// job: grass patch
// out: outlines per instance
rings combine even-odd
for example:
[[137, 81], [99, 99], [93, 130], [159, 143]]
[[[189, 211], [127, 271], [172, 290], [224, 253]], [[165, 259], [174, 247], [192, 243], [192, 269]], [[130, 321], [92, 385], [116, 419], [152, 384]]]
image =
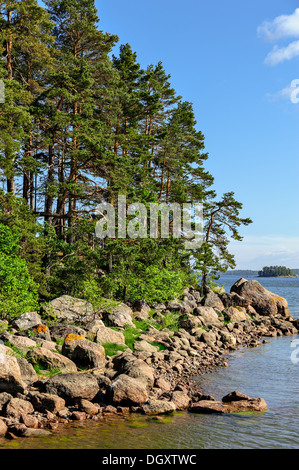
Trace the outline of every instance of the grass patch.
[[54, 368], [47, 370], [46, 370], [43, 368], [45, 367], [40, 364], [37, 363], [32, 365], [36, 373], [39, 375], [46, 377], [50, 377], [54, 375], [58, 375], [62, 374], [62, 373], [59, 368]]
[[134, 350], [134, 344], [142, 333], [143, 330], [138, 330], [138, 329], [131, 326], [127, 326], [124, 331], [123, 333], [125, 338], [125, 344], [132, 350]]
[[166, 313], [163, 317], [160, 324], [160, 328], [158, 329], [162, 329], [166, 328], [174, 332], [179, 330], [179, 321], [180, 315], [179, 313], [169, 312], [171, 313]]
[[124, 351], [128, 348], [124, 345], [115, 343], [105, 343], [101, 346], [103, 346], [105, 350], [105, 355], [109, 356], [113, 356], [117, 354], [120, 351]]
[[158, 347], [158, 351], [162, 351], [166, 349], [165, 345], [157, 342], [150, 342], [151, 345], [154, 346]]
[[15, 357], [27, 358], [26, 357], [27, 351], [23, 351], [23, 350], [13, 345], [8, 341], [4, 341], [4, 345], [8, 347], [12, 350], [14, 358]]

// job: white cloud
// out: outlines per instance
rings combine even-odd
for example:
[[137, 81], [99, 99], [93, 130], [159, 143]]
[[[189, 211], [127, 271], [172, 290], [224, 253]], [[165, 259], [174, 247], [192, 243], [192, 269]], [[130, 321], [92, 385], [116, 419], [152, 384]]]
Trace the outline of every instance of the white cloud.
[[290, 101], [291, 103], [295, 104], [299, 103], [299, 79], [294, 79], [291, 83], [291, 84], [281, 90], [274, 93], [267, 93], [266, 96], [270, 102], [277, 101], [281, 99], [286, 99]]
[[268, 40], [272, 41], [286, 37], [299, 37], [299, 7], [290, 15], [281, 15], [277, 17], [271, 21], [264, 21], [258, 28], [258, 35]]
[[250, 236], [244, 237], [243, 241], [238, 243], [234, 242], [230, 242], [230, 252], [234, 254], [237, 265], [237, 269], [247, 269], [260, 270], [263, 266], [270, 265], [283, 265], [295, 269], [295, 268], [299, 269], [299, 253], [298, 249], [299, 245], [299, 237], [282, 237], [267, 235], [259, 237], [257, 236]]
[[291, 96], [294, 91], [294, 87], [293, 87], [290, 85], [275, 93], [267, 93], [266, 96], [270, 101], [276, 101], [282, 99], [284, 99], [291, 100]]
[[299, 56], [299, 40], [297, 41], [291, 42], [288, 46], [284, 47], [281, 47], [275, 46], [272, 50], [267, 56], [265, 60], [265, 63], [272, 66], [276, 65], [286, 60], [290, 60], [298, 56]]

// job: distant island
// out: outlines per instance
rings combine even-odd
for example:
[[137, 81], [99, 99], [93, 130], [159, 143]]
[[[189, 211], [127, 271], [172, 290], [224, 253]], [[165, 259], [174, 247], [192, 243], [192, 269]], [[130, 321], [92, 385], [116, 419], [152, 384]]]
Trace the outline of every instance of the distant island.
[[224, 274], [233, 276], [248, 277], [299, 277], [299, 269], [293, 269], [287, 268], [283, 266], [272, 266], [268, 267], [264, 267], [261, 271], [255, 270], [249, 270], [244, 269], [234, 270], [229, 270]]
[[263, 267], [262, 271], [259, 271], [258, 274], [259, 277], [296, 277], [295, 275], [291, 269], [284, 266], [269, 266], [271, 267], [265, 266], [267, 267]]

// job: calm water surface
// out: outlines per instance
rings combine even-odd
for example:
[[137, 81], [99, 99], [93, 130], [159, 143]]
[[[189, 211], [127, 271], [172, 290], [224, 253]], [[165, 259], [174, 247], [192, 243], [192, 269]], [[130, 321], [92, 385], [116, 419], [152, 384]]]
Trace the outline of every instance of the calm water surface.
[[[218, 400], [231, 391], [236, 389], [253, 397], [263, 397], [269, 406], [266, 413], [226, 415], [195, 415], [188, 413], [178, 413], [171, 417], [164, 417], [163, 422], [155, 422], [147, 417], [137, 416], [127, 419], [109, 419], [99, 422], [76, 423], [66, 426], [62, 425], [50, 437], [23, 439], [11, 442], [0, 440], [0, 448], [57, 449], [184, 449], [299, 449], [299, 382], [298, 378], [299, 364], [292, 364], [291, 354], [294, 350], [292, 343], [298, 336], [270, 338], [270, 342], [253, 349], [241, 349], [227, 356], [228, 367], [198, 378], [200, 386]], [[299, 318], [299, 278], [290, 279], [286, 278], [257, 279], [268, 289], [284, 297], [288, 300], [291, 313], [295, 318]], [[238, 278], [231, 276], [223, 276], [219, 282], [225, 283], [226, 292]]]

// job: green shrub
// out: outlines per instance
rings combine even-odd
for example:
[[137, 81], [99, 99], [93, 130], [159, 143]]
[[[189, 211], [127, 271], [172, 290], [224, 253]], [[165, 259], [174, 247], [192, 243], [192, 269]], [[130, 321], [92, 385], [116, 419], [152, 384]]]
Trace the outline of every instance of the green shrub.
[[27, 311], [31, 311], [36, 309], [38, 305], [37, 285], [33, 280], [29, 273], [25, 260], [19, 256], [20, 248], [18, 244], [19, 240], [18, 234], [12, 232], [10, 228], [4, 225], [0, 224], [0, 318], [9, 318], [18, 316]]

